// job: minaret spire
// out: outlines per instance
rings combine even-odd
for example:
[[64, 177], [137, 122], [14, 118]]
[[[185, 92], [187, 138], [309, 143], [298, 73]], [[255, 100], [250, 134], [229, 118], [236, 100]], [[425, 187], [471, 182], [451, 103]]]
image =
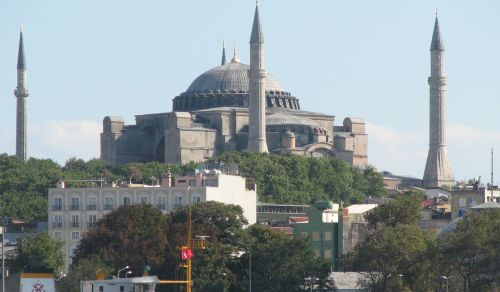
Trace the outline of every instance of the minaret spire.
[[266, 74], [264, 58], [264, 40], [260, 20], [258, 4], [256, 5], [250, 41], [250, 69], [248, 70], [249, 82], [249, 127], [248, 144], [247, 148], [249, 151], [268, 152], [266, 137]]
[[17, 86], [13, 93], [17, 99], [16, 124], [16, 154], [18, 158], [24, 161], [28, 160], [27, 145], [27, 97], [29, 96], [29, 92], [27, 84], [27, 69], [24, 51], [23, 34], [23, 27], [21, 24], [18, 55], [17, 70]]
[[447, 79], [444, 75], [444, 47], [442, 37], [440, 32], [438, 18], [436, 17], [430, 50], [431, 54], [431, 75], [428, 79], [428, 83], [430, 88], [430, 97], [429, 150], [423, 180], [424, 188], [435, 188], [447, 185], [449, 186], [454, 184], [454, 179], [447, 153], [446, 136], [446, 129], [445, 125], [446, 119], [445, 94], [445, 88], [447, 83]]
[[225, 47], [225, 43], [223, 39], [222, 46], [223, 46], [222, 51], [222, 56], [221, 65], [225, 65], [226, 63], [226, 58]]

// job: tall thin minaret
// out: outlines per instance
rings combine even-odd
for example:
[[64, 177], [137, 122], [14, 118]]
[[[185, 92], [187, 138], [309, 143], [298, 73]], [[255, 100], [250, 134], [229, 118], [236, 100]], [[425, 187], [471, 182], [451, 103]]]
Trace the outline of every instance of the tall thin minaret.
[[226, 57], [225, 48], [225, 44], [224, 39], [222, 43], [223, 45], [222, 51], [221, 66], [226, 64]]
[[13, 93], [17, 99], [16, 124], [16, 156], [20, 159], [24, 161], [28, 160], [27, 138], [27, 104], [29, 93], [27, 81], [27, 70], [24, 51], [23, 40], [23, 27], [21, 26], [18, 54], [17, 71], [17, 86]]
[[436, 14], [435, 23], [430, 50], [431, 54], [431, 75], [428, 79], [430, 90], [430, 119], [429, 128], [430, 132], [429, 141], [429, 150], [423, 180], [423, 184], [425, 188], [434, 188], [448, 185], [449, 186], [454, 184], [454, 179], [448, 157], [446, 142], [445, 119], [446, 121], [445, 98], [445, 87], [447, 83], [447, 79], [444, 75], [444, 47], [439, 27], [438, 19]]
[[249, 82], [249, 133], [247, 150], [251, 151], [268, 152], [266, 137], [266, 91], [265, 93], [266, 85], [266, 74], [264, 58], [264, 40], [260, 22], [258, 4], [255, 10], [250, 42], [250, 69], [248, 70]]

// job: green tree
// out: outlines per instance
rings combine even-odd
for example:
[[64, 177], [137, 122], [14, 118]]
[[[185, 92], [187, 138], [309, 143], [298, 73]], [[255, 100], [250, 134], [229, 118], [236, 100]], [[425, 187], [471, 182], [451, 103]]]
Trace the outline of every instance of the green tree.
[[382, 176], [371, 168], [363, 170], [349, 165], [345, 162], [333, 157], [329, 158], [308, 158], [295, 155], [271, 155], [263, 153], [249, 152], [226, 152], [216, 159], [227, 164], [233, 162], [238, 164], [241, 173], [245, 176], [254, 178], [258, 186], [258, 192], [259, 200], [267, 202], [298, 204], [310, 204], [317, 200], [332, 200], [338, 202], [343, 201], [348, 204], [363, 202], [367, 195], [376, 196], [381, 196], [385, 195]]
[[398, 198], [397, 199], [381, 205], [371, 211], [366, 215], [366, 219], [372, 227], [383, 226], [393, 227], [400, 224], [414, 225], [417, 224], [421, 217], [421, 206], [422, 196], [418, 195], [405, 195]]
[[164, 261], [165, 255], [166, 238], [165, 233], [165, 218], [160, 210], [150, 205], [142, 204], [123, 206], [105, 215], [102, 219], [98, 221], [96, 227], [90, 229], [85, 234], [77, 248], [75, 254], [74, 261], [77, 265], [80, 260], [96, 255], [108, 266], [117, 269], [129, 265], [134, 275], [141, 275], [145, 266], [148, 265], [152, 268], [151, 272], [157, 274], [161, 271], [161, 267]]
[[399, 224], [394, 226], [380, 226], [363, 242], [357, 245], [354, 250], [348, 257], [347, 264], [347, 268], [357, 271], [369, 272], [370, 276], [369, 286], [376, 291], [401, 291], [406, 288], [412, 291], [427, 291], [429, 283], [428, 280], [429, 275], [428, 250], [433, 244], [431, 239], [416, 225], [403, 225]]
[[330, 266], [327, 261], [317, 258], [314, 254], [309, 242], [305, 239], [293, 239], [281, 233], [261, 225], [253, 225], [245, 230], [245, 253], [241, 256], [236, 264], [233, 268], [238, 280], [231, 288], [232, 291], [244, 291], [248, 290], [249, 261], [251, 255], [252, 271], [252, 288], [256, 291], [302, 291], [314, 285], [318, 289], [334, 288], [334, 284], [329, 278]]
[[489, 209], [478, 212], [473, 212], [463, 217], [457, 224], [455, 230], [442, 234], [440, 244], [440, 251], [443, 256], [443, 270], [448, 271], [456, 276], [456, 280], [452, 281], [455, 284], [461, 283], [463, 291], [490, 291], [495, 281], [498, 283], [500, 279], [500, 210], [496, 209]]
[[64, 264], [63, 244], [61, 241], [50, 238], [48, 234], [42, 232], [41, 234], [29, 235], [19, 240], [16, 255], [12, 261], [12, 267], [15, 272], [53, 272], [57, 274], [61, 274]]
[[48, 214], [48, 205], [47, 198], [35, 192], [29, 191], [25, 192], [7, 191], [0, 198], [0, 213], [3, 214], [9, 218], [23, 219], [31, 222], [36, 221], [46, 221]]
[[240, 206], [223, 204], [216, 202], [210, 201], [192, 205], [191, 207], [184, 207], [177, 209], [167, 217], [168, 250], [165, 265], [168, 271], [167, 277], [171, 278], [175, 277], [180, 261], [180, 251], [176, 248], [186, 244], [188, 229], [188, 218], [189, 208], [191, 208], [192, 228], [192, 235], [195, 240], [197, 235], [208, 236], [205, 250], [198, 249], [194, 251], [195, 255], [195, 259], [193, 265], [194, 288], [204, 291], [223, 291], [229, 287], [235, 280], [234, 274], [228, 267], [230, 263], [237, 259], [233, 256], [238, 253], [240, 249], [242, 227], [248, 223]]
[[70, 267], [66, 277], [64, 277], [56, 283], [57, 287], [56, 286], [57, 291], [66, 292], [80, 292], [80, 282], [90, 280], [96, 280], [97, 273], [103, 273], [105, 277], [111, 275], [112, 269], [104, 264], [102, 260], [96, 255], [92, 255], [87, 258], [82, 259], [76, 264], [72, 264]]

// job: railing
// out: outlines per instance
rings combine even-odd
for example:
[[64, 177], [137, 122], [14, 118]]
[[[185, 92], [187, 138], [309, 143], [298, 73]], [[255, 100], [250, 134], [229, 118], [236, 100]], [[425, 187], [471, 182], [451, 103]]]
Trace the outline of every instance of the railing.
[[156, 205], [158, 209], [162, 210], [166, 210], [166, 204], [158, 204]]
[[63, 226], [63, 222], [52, 222], [52, 228], [62, 228]]
[[62, 211], [62, 205], [52, 205], [52, 211]]
[[93, 204], [92, 205], [88, 205], [86, 206], [86, 210], [97, 210], [97, 205]]
[[81, 227], [80, 226], [80, 222], [70, 222], [70, 227], [75, 228]]
[[98, 224], [97, 223], [96, 221], [89, 221], [91, 222], [87, 222], [87, 227], [92, 228], [90, 227], [94, 227]]
[[175, 209], [182, 207], [182, 203], [174, 203], [173, 206], [174, 210]]
[[106, 204], [103, 206], [103, 210], [113, 210], [114, 206], [112, 205]]
[[80, 205], [70, 205], [69, 209], [71, 210], [69, 211], [73, 211], [80, 210]]

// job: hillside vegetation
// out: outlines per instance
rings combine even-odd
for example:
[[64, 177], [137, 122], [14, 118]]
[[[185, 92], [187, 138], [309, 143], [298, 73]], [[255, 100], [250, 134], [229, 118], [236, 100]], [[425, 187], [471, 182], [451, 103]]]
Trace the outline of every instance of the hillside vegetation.
[[[363, 202], [366, 196], [381, 196], [385, 194], [381, 175], [370, 168], [363, 170], [353, 167], [342, 161], [335, 158], [307, 158], [294, 155], [274, 155], [246, 152], [232, 152], [221, 155], [217, 160], [226, 164], [233, 162], [239, 166], [240, 173], [244, 176], [254, 178], [258, 188], [259, 201], [292, 204], [308, 204], [320, 199], [326, 199], [347, 204]], [[165, 164], [156, 162], [142, 163], [133, 163], [116, 166], [111, 166], [100, 160], [94, 159], [87, 161], [75, 158], [69, 159], [63, 167], [51, 160], [30, 158], [25, 164], [14, 156], [0, 154], [0, 212], [10, 217], [28, 220], [47, 220], [47, 189], [55, 187], [57, 180], [67, 180], [69, 187], [90, 186], [90, 182], [74, 182], [70, 180], [103, 179], [109, 182], [124, 180], [149, 184], [156, 181], [169, 170], [175, 175], [193, 171], [197, 164], [191, 163], [183, 165]]]

